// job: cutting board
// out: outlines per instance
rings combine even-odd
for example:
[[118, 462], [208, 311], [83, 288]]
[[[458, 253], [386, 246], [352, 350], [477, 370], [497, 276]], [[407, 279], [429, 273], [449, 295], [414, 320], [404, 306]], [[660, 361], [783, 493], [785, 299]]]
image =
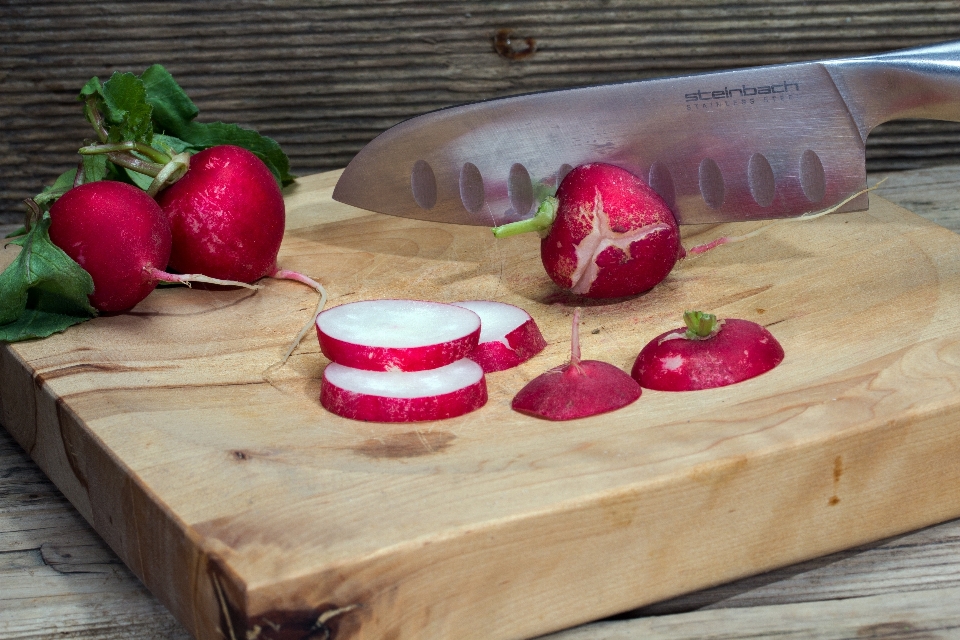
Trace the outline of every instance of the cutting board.
[[[524, 638], [570, 626], [690, 591], [960, 516], [960, 237], [874, 196], [870, 210], [774, 226], [757, 237], [684, 260], [655, 290], [626, 300], [586, 301], [565, 296], [543, 274], [535, 236], [495, 240], [489, 230], [394, 218], [350, 208], [330, 199], [336, 172], [305, 177], [287, 191], [288, 228], [279, 263], [324, 282], [332, 304], [379, 297], [501, 300], [531, 312], [550, 344], [544, 352], [515, 370], [488, 374], [489, 403], [475, 413], [442, 422], [392, 425], [351, 421], [328, 414], [317, 401], [325, 359], [310, 334], [284, 366], [276, 366], [292, 338], [312, 313], [316, 294], [296, 282], [267, 280], [261, 290], [163, 288], [129, 312], [96, 319], [52, 338], [0, 347], [0, 418], [10, 432], [117, 553], [193, 634], [202, 639]], [[628, 369], [645, 341], [679, 324], [682, 311], [695, 308], [763, 323], [783, 343], [787, 358], [772, 372], [730, 387], [690, 393], [645, 392], [638, 402], [617, 412], [563, 424], [513, 413], [509, 400], [530, 378], [568, 358], [572, 312], [582, 305], [582, 355]], [[686, 246], [753, 230], [764, 222], [684, 228]], [[10, 246], [1, 256], [5, 265], [18, 250]]]

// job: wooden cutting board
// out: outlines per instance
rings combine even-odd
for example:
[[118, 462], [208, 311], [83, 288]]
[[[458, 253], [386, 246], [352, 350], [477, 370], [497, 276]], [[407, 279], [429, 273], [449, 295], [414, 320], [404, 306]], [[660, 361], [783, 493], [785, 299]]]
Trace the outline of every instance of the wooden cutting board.
[[[126, 563], [198, 638], [256, 639], [487, 638], [529, 637], [960, 515], [960, 237], [874, 196], [870, 210], [774, 227], [759, 237], [686, 260], [655, 290], [633, 299], [604, 302], [577, 301], [559, 293], [540, 267], [536, 236], [495, 241], [488, 230], [406, 220], [361, 211], [330, 201], [336, 172], [303, 178], [288, 191], [288, 231], [279, 262], [323, 281], [334, 304], [379, 297], [412, 297], [444, 301], [480, 298], [516, 303], [536, 317], [550, 346], [518, 369], [488, 375], [490, 402], [478, 412], [444, 422], [398, 425], [353, 422], [330, 415], [317, 402], [324, 359], [311, 335], [282, 368], [275, 365], [316, 304], [313, 291], [294, 282], [270, 281], [259, 291], [168, 288], [156, 291], [131, 312], [95, 320], [48, 339], [0, 347], [0, 420]], [[696, 308], [761, 322], [783, 343], [787, 359], [769, 374], [728, 388], [681, 394], [646, 391], [638, 402], [618, 412], [564, 424], [541, 421], [512, 412], [508, 402], [527, 380], [568, 358], [571, 314], [583, 304], [583, 357], [609, 361], [627, 370], [644, 342], [679, 323], [682, 310]], [[685, 228], [686, 246], [752, 230], [762, 223]], [[18, 249], [9, 246], [0, 258], [6, 265]]]

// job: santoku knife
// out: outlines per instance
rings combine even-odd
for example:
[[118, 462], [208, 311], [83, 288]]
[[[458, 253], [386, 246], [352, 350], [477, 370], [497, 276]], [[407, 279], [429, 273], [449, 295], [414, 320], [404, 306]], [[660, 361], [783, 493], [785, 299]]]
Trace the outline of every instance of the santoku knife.
[[[554, 188], [569, 168], [594, 161], [615, 164], [642, 176], [667, 201], [682, 224], [792, 217], [833, 206], [866, 187], [865, 146], [867, 135], [876, 125], [893, 119], [914, 118], [960, 121], [960, 41], [872, 56], [789, 64], [521, 95], [438, 110], [401, 122], [367, 144], [347, 166], [334, 189], [333, 199], [374, 212], [418, 219], [463, 224], [493, 226], [532, 216], [540, 191]], [[868, 203], [866, 193], [847, 204], [843, 210], [865, 209]]]

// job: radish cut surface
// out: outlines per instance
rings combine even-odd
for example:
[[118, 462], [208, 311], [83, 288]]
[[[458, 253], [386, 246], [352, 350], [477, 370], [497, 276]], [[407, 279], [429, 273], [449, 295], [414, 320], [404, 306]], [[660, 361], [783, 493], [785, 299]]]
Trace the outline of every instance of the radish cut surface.
[[324, 311], [317, 316], [316, 325], [322, 353], [333, 362], [354, 368], [372, 371], [421, 371], [441, 367], [466, 357], [477, 345], [481, 329], [480, 317], [470, 310], [450, 304], [413, 300], [370, 300], [344, 304]]
[[468, 357], [476, 362], [488, 373], [512, 368], [526, 361], [543, 350], [547, 344], [533, 318], [521, 308], [501, 302], [477, 300], [452, 303], [472, 311], [480, 317], [481, 327], [478, 346]]
[[418, 372], [374, 371], [362, 370], [331, 363], [325, 368], [321, 388], [321, 403], [327, 410], [346, 418], [379, 422], [408, 422], [437, 420], [459, 416], [484, 406], [488, 398], [483, 369], [470, 359], [462, 359], [443, 367]]

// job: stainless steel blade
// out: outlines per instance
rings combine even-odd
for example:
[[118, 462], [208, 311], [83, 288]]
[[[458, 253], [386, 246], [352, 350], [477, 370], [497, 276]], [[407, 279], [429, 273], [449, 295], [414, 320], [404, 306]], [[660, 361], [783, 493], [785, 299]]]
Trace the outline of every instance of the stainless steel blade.
[[[863, 58], [782, 65], [523, 95], [439, 110], [402, 122], [374, 139], [348, 164], [335, 188], [333, 199], [365, 209], [398, 216], [462, 224], [492, 226], [532, 216], [540, 190], [552, 189], [571, 167], [592, 162], [610, 162], [644, 177], [668, 202], [682, 224], [792, 217], [835, 205], [866, 187], [864, 142], [872, 126], [896, 117], [929, 117], [960, 120], [959, 43]], [[844, 210], [867, 208], [865, 194], [848, 204]]]

